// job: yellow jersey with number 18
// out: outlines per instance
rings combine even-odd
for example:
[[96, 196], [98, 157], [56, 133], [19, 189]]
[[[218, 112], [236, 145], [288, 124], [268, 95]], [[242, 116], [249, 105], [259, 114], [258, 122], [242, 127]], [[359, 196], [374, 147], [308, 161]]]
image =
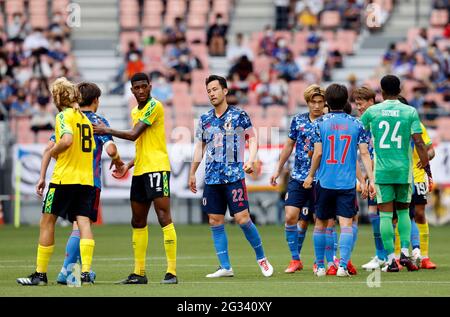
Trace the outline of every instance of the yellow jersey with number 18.
[[73, 142], [69, 148], [58, 156], [53, 174], [51, 179], [51, 183], [56, 184], [76, 184], [93, 186], [94, 177], [93, 176], [93, 153], [95, 149], [95, 144], [92, 124], [85, 115], [70, 108], [67, 108], [56, 115], [55, 136], [56, 143], [58, 143], [64, 134], [72, 134], [73, 138]]
[[170, 164], [166, 144], [164, 121], [164, 110], [161, 102], [153, 98], [151, 98], [143, 108], [139, 110], [138, 105], [132, 109], [131, 113], [133, 124], [135, 126], [138, 122], [142, 122], [148, 126], [136, 141], [135, 146], [136, 146], [135, 163], [134, 171], [133, 175], [136, 176], [151, 172], [164, 171], [170, 171]]

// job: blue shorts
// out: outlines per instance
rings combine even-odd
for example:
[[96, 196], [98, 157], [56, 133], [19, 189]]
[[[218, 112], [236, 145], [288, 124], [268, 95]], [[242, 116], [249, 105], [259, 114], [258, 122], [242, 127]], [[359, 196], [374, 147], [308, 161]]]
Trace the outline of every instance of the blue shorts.
[[225, 215], [228, 206], [228, 208], [231, 216], [246, 209], [249, 209], [249, 206], [245, 181], [243, 178], [242, 180], [231, 183], [223, 184], [215, 184], [211, 185], [205, 184], [202, 202], [202, 212], [209, 214], [220, 214]]
[[286, 196], [285, 199], [285, 206], [292, 206], [300, 209], [299, 220], [309, 221], [313, 219], [314, 209], [314, 188], [315, 184], [314, 182], [312, 188], [308, 189], [303, 188], [303, 181], [299, 181], [291, 178], [288, 183]]
[[315, 187], [315, 192], [316, 202], [315, 207], [316, 217], [321, 220], [333, 219], [337, 216], [341, 216], [345, 218], [351, 218], [356, 215], [356, 188], [350, 189], [327, 189], [320, 186], [320, 183], [317, 183]]

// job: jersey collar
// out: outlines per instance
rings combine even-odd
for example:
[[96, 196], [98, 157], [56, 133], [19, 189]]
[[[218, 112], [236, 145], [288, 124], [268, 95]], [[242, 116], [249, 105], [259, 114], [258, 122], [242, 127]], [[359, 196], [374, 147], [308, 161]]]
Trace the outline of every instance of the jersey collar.
[[230, 109], [230, 105], [228, 105], [228, 106], [224, 113], [219, 117], [218, 118], [215, 112], [215, 109], [213, 109], [213, 113], [214, 117], [218, 119], [222, 119], [229, 110]]

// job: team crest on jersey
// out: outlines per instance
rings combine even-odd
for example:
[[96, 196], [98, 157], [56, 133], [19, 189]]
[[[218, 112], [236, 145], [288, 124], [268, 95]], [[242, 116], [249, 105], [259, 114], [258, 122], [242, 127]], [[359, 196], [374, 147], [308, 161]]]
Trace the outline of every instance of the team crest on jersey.
[[225, 121], [224, 128], [227, 132], [232, 130], [232, 124], [230, 118], [226, 123]]

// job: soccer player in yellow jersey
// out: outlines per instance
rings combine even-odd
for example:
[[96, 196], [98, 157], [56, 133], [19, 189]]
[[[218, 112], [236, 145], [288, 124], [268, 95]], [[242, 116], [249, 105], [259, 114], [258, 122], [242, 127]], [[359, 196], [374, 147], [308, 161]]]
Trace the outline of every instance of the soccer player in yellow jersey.
[[[410, 215], [412, 218], [412, 234], [411, 241], [413, 249], [412, 254], [413, 258], [422, 269], [436, 269], [436, 265], [430, 260], [428, 255], [429, 241], [429, 229], [425, 213], [425, 206], [427, 203], [427, 193], [431, 192], [432, 184], [420, 164], [420, 159], [413, 144], [413, 168], [414, 190], [410, 207]], [[422, 136], [427, 149], [429, 159], [434, 158], [435, 154], [431, 140], [424, 125], [421, 122]]]
[[56, 115], [55, 137], [56, 145], [52, 148], [50, 155], [57, 160], [49, 187], [43, 203], [42, 217], [40, 223], [40, 233], [37, 257], [37, 267], [35, 272], [26, 278], [18, 278], [17, 282], [22, 285], [34, 286], [47, 284], [47, 271], [49, 261], [54, 249], [54, 236], [55, 224], [58, 216], [67, 217], [72, 222], [76, 220], [80, 231], [80, 250], [82, 263], [81, 274], [81, 284], [93, 284], [89, 274], [91, 266], [94, 248], [95, 244], [91, 227], [91, 221], [95, 222], [97, 217], [93, 207], [96, 196], [93, 173], [93, 155], [95, 147], [92, 125], [86, 116], [73, 108], [79, 109], [80, 95], [76, 85], [64, 78], [59, 78], [52, 85], [51, 90], [54, 103], [60, 112]]
[[147, 284], [148, 280], [145, 273], [145, 264], [148, 236], [147, 218], [152, 201], [164, 236], [164, 244], [168, 267], [164, 278], [160, 283], [167, 284], [177, 284], [176, 269], [176, 258], [177, 238], [170, 211], [170, 164], [166, 146], [164, 123], [164, 111], [162, 103], [151, 96], [151, 84], [147, 75], [143, 73], [137, 73], [131, 79], [131, 90], [137, 101], [138, 105], [132, 109], [133, 129], [126, 131], [118, 131], [101, 124], [93, 126], [96, 134], [110, 134], [116, 137], [137, 142], [135, 159], [114, 172], [115, 177], [120, 178], [124, 176], [130, 168], [134, 166], [134, 170], [130, 194], [132, 217], [131, 221], [133, 232], [132, 238], [135, 261], [135, 270], [120, 284]]

